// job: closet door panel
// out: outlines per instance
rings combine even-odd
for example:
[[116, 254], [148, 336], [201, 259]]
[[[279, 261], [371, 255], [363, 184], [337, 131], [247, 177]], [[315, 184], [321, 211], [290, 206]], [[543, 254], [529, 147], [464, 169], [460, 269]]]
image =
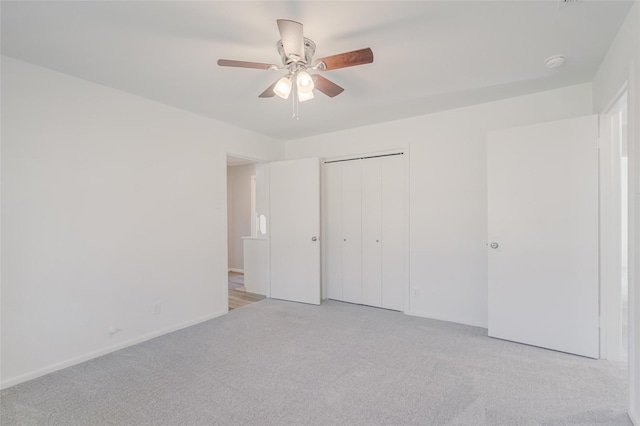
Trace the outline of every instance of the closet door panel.
[[378, 307], [382, 307], [382, 300], [381, 234], [381, 158], [361, 160], [362, 166], [362, 274], [363, 304]]
[[381, 158], [381, 217], [382, 283], [382, 307], [387, 309], [404, 310], [405, 288], [405, 267], [404, 257], [405, 245], [404, 238], [405, 216], [404, 207], [405, 203], [404, 184], [404, 155], [398, 155]]
[[342, 165], [342, 235], [343, 239], [342, 260], [342, 300], [353, 303], [362, 303], [362, 247], [361, 240], [362, 236], [361, 219], [362, 213], [361, 198], [361, 165], [362, 161], [344, 161]]
[[325, 297], [336, 300], [343, 300], [342, 275], [342, 250], [343, 246], [342, 227], [342, 162], [335, 163], [325, 163], [323, 171], [323, 208], [324, 212], [323, 235], [323, 246], [324, 272], [323, 276], [326, 292]]

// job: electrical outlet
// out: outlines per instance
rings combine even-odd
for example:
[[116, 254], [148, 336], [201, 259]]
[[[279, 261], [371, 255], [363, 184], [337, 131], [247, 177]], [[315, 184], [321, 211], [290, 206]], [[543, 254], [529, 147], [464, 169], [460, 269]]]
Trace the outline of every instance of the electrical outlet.
[[154, 315], [160, 315], [162, 312], [162, 304], [163, 303], [159, 302], [154, 305], [153, 314]]
[[416, 287], [413, 287], [412, 290], [412, 295], [417, 297], [420, 296], [420, 289]]

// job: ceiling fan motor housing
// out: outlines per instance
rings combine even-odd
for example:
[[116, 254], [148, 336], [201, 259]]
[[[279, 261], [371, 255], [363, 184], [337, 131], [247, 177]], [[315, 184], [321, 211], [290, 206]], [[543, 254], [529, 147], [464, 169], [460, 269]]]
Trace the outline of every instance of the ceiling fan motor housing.
[[284, 50], [282, 40], [277, 41], [277, 47], [278, 51], [281, 56], [283, 64], [287, 66], [295, 62], [302, 63], [306, 65], [311, 64], [312, 59], [316, 49], [315, 43], [311, 40], [305, 37], [304, 40], [304, 47], [305, 57], [300, 59], [296, 61], [294, 58], [288, 57]]

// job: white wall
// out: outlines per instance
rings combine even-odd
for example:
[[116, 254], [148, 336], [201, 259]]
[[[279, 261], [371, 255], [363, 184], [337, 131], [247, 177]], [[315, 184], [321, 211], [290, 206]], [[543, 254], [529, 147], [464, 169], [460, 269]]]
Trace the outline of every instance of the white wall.
[[629, 193], [629, 270], [629, 309], [630, 313], [629, 328], [630, 336], [629, 349], [630, 399], [629, 413], [635, 425], [640, 425], [640, 225], [640, 2], [636, 1], [609, 50], [595, 77], [593, 84], [594, 107], [596, 112], [603, 113], [619, 92], [620, 88], [627, 82], [628, 95]]
[[[1, 380], [4, 387], [180, 327], [186, 326], [226, 312], [226, 205], [225, 192], [226, 153], [229, 149], [252, 158], [274, 159], [283, 156], [282, 143], [219, 122], [3, 56], [2, 61], [2, 217]], [[162, 303], [162, 314], [153, 316], [154, 304]], [[111, 325], [122, 330], [110, 337], [107, 331]]]
[[246, 164], [227, 167], [227, 175], [228, 213], [230, 216], [228, 223], [228, 268], [233, 269], [244, 270], [244, 265], [243, 244], [242, 237], [251, 236], [251, 177], [255, 175], [255, 164]]
[[[633, 322], [632, 336], [633, 344], [633, 351], [631, 355], [630, 379], [631, 383], [630, 390], [630, 413], [636, 426], [640, 426], [640, 76], [640, 41], [636, 53], [636, 58], [630, 70], [630, 75], [635, 77], [631, 89], [634, 93], [634, 100], [632, 101], [634, 117], [633, 122], [633, 135], [628, 137], [633, 137], [633, 158], [629, 160], [633, 171], [633, 182], [630, 193], [630, 204], [633, 206], [629, 213], [634, 221], [629, 230], [629, 239], [633, 238], [633, 251], [629, 250], [634, 259], [629, 264], [629, 269], [633, 268], [633, 300], [633, 317], [629, 319]], [[636, 1], [635, 7], [636, 21], [640, 26], [640, 2]]]
[[331, 157], [408, 147], [410, 159], [410, 286], [419, 290], [419, 296], [410, 296], [409, 313], [429, 317], [487, 327], [487, 248], [486, 133], [492, 130], [592, 114], [592, 96], [590, 83], [561, 89], [453, 110], [287, 142], [285, 156], [289, 159], [312, 156]]
[[619, 30], [617, 35], [609, 49], [594, 78], [593, 83], [593, 98], [594, 110], [597, 112], [602, 112], [609, 106], [619, 91], [629, 78], [629, 74], [631, 62], [638, 58], [638, 48], [640, 36], [639, 23], [639, 17], [640, 2], [636, 1]]
[[233, 197], [231, 168], [227, 166], [226, 180], [227, 186], [227, 266], [230, 267], [232, 260], [233, 254], [232, 238], [233, 220], [234, 222], [233, 213]]

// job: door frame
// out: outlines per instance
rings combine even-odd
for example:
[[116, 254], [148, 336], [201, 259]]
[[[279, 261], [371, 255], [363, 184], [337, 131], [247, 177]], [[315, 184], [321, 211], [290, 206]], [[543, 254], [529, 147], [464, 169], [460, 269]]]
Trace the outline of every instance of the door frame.
[[[229, 260], [228, 245], [228, 218], [227, 220], [228, 208], [227, 202], [228, 196], [227, 167], [227, 157], [230, 156], [247, 160], [252, 162], [256, 165], [261, 164], [265, 165], [273, 160], [265, 158], [256, 157], [232, 150], [224, 150], [220, 166], [222, 173], [223, 188], [221, 209], [225, 213], [224, 218], [224, 269], [223, 267], [224, 274], [220, 279], [220, 284], [222, 287], [225, 302], [225, 314], [229, 312], [228, 305], [229, 292], [228, 285], [228, 264]], [[269, 231], [265, 237], [267, 240], [267, 251], [266, 256], [267, 262], [266, 291], [267, 291], [266, 298], [270, 297], [269, 268], [269, 243], [268, 245]], [[264, 207], [266, 212], [268, 212], [268, 194], [266, 194]], [[266, 186], [268, 189], [268, 173], [263, 178], [266, 182]], [[256, 189], [258, 186], [258, 177], [256, 172]], [[267, 213], [267, 231], [269, 217]]]
[[[410, 152], [409, 146], [405, 146], [386, 150], [352, 154], [321, 158], [321, 186], [324, 181], [324, 164], [328, 162], [344, 160], [352, 160], [375, 156], [395, 154], [403, 154], [404, 166], [403, 186], [404, 192], [404, 247], [403, 251], [404, 261], [404, 294], [403, 296], [404, 304], [402, 312], [406, 314], [410, 314], [410, 226]], [[321, 296], [322, 300], [327, 300], [327, 286], [325, 270], [325, 256], [321, 255]], [[321, 196], [321, 234], [325, 235], [324, 230], [327, 218], [325, 213], [324, 200]]]
[[619, 148], [617, 141], [613, 141], [611, 123], [612, 113], [619, 108], [622, 102], [626, 102], [628, 111], [627, 83], [625, 83], [617, 92], [612, 100], [599, 116], [599, 181], [600, 198], [599, 202], [600, 224], [600, 359], [621, 360], [620, 345], [620, 340], [615, 333], [621, 327], [619, 302], [621, 295], [620, 288], [622, 255], [621, 250], [621, 200], [619, 194], [621, 189], [619, 181], [620, 169], [620, 162], [616, 152]]

